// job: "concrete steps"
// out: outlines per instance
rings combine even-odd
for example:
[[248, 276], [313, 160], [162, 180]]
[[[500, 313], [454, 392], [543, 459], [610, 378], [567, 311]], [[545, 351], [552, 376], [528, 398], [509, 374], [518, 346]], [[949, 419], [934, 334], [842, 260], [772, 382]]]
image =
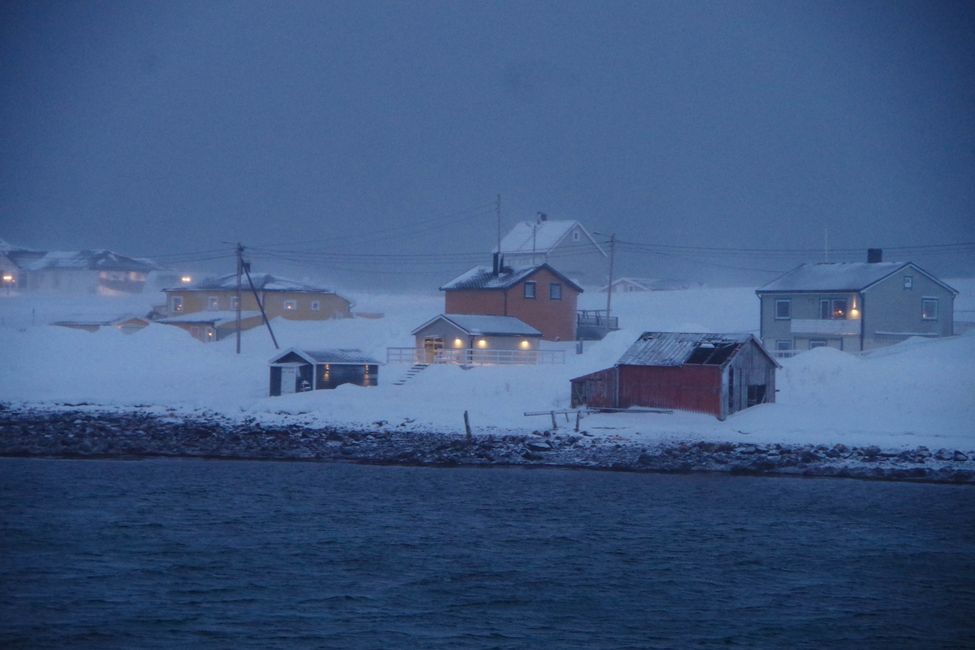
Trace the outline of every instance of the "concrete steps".
[[412, 379], [421, 372], [428, 367], [429, 364], [422, 363], [418, 363], [412, 365], [407, 371], [404, 376], [392, 383], [395, 386], [402, 386]]

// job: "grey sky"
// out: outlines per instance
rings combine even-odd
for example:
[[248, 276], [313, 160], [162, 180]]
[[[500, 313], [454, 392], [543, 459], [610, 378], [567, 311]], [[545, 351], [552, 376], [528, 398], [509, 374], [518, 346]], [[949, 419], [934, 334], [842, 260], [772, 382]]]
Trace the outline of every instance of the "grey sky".
[[[225, 240], [292, 251], [292, 260], [315, 261], [323, 274], [367, 270], [366, 277], [385, 283], [392, 265], [420, 272], [419, 281], [437, 284], [470, 265], [471, 258], [445, 255], [490, 250], [496, 234], [493, 200], [501, 193], [504, 227], [542, 211], [633, 242], [679, 246], [820, 249], [827, 227], [832, 244], [840, 248], [897, 247], [975, 241], [975, 4], [941, 2], [387, 2], [32, 2], [0, 4], [0, 140], [0, 238], [38, 248], [108, 248], [148, 257], [227, 248]], [[639, 254], [621, 249], [623, 271], [657, 273], [787, 267], [801, 260], [779, 254]], [[898, 251], [935, 271], [956, 272], [973, 252], [934, 249]], [[287, 260], [266, 258], [262, 271]]]

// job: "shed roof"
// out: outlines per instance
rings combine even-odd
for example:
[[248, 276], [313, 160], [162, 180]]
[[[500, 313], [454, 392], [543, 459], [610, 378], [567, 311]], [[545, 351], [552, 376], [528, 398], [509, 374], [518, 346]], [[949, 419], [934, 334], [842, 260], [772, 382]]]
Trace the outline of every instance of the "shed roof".
[[426, 322], [412, 331], [414, 335], [431, 324], [441, 319], [445, 320], [472, 336], [518, 336], [541, 337], [540, 331], [517, 318], [509, 316], [481, 315], [441, 314]]
[[379, 365], [379, 361], [367, 355], [359, 349], [345, 348], [333, 348], [313, 350], [307, 350], [295, 348], [291, 348], [272, 357], [269, 363], [274, 364], [291, 354], [295, 354], [303, 358], [311, 364], [324, 363], [339, 365], [359, 365], [363, 364], [374, 365]]
[[[268, 273], [254, 273], [250, 275], [256, 289], [260, 291], [303, 292], [326, 293], [335, 293], [330, 289], [275, 276]], [[163, 290], [176, 292], [187, 291], [235, 291], [237, 287], [237, 274], [231, 274], [212, 278], [208, 278], [188, 287], [182, 287], [168, 288]], [[249, 290], [246, 276], [242, 278], [243, 288]]]
[[674, 367], [689, 364], [712, 365], [723, 365], [735, 356], [745, 343], [753, 341], [774, 365], [778, 365], [754, 336], [746, 333], [697, 333], [675, 332], [644, 332], [617, 361], [617, 365], [658, 366]]
[[[502, 254], [546, 254], [554, 248], [572, 232], [574, 228], [579, 228], [586, 238], [599, 252], [605, 256], [605, 252], [580, 223], [574, 220], [546, 220], [537, 221], [525, 221], [517, 223], [501, 240], [500, 247]], [[498, 248], [494, 247], [492, 252], [497, 252]]]
[[489, 290], [506, 289], [514, 286], [541, 270], [546, 269], [558, 277], [571, 287], [582, 293], [582, 288], [575, 282], [546, 263], [535, 266], [512, 270], [507, 268], [503, 269], [500, 274], [496, 274], [491, 267], [483, 266], [476, 266], [440, 287], [440, 290], [448, 291], [457, 290]]
[[835, 262], [833, 263], [806, 263], [795, 268], [757, 290], [758, 294], [770, 292], [825, 291], [862, 291], [882, 280], [908, 267], [927, 276], [957, 295], [957, 291], [911, 262]]

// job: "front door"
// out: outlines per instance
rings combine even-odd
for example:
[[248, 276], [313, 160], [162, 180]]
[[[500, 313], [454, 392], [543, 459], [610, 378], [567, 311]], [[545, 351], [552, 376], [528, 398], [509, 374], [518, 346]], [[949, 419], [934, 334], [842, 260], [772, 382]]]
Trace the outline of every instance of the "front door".
[[288, 394], [295, 393], [296, 389], [298, 370], [297, 366], [285, 366], [281, 368], [281, 394]]
[[424, 358], [426, 363], [436, 363], [439, 356], [442, 352], [444, 347], [444, 340], [439, 337], [426, 337], [424, 340]]

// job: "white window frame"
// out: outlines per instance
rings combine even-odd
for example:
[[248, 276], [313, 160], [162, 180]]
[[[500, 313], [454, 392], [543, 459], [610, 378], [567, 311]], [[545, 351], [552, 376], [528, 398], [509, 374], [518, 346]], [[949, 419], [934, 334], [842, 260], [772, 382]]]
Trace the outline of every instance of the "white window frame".
[[[774, 302], [774, 310], [773, 314], [775, 320], [791, 320], [791, 298], [784, 299], [776, 299]], [[780, 315], [780, 311], [779, 307], [783, 304], [787, 306], [787, 315]]]
[[317, 312], [321, 310], [321, 304], [320, 300], [312, 300], [310, 303], [310, 310], [313, 311]]
[[285, 299], [283, 302], [283, 307], [285, 311], [297, 311], [298, 307], [297, 299]]
[[175, 313], [182, 313], [184, 310], [184, 302], [182, 296], [170, 296], [171, 304], [171, 311]]
[[537, 283], [534, 281], [525, 281], [523, 288], [523, 298], [528, 299], [535, 300], [537, 295]]
[[219, 296], [207, 296], [207, 311], [219, 311]]
[[[927, 321], [938, 321], [940, 314], [940, 308], [939, 299], [935, 297], [923, 297], [921, 303], [921, 319]], [[933, 305], [933, 315], [928, 315], [927, 305]]]

